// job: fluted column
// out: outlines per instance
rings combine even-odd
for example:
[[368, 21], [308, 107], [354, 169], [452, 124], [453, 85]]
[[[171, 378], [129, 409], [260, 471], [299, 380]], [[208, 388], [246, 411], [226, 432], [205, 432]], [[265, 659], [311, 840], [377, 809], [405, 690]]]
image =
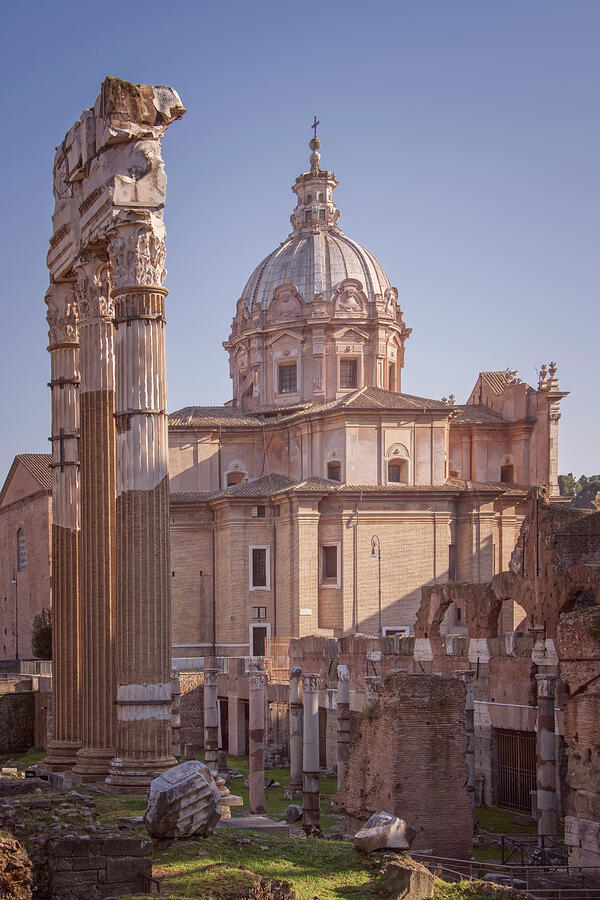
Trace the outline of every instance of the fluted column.
[[216, 668], [204, 669], [204, 762], [211, 772], [217, 773], [218, 769], [218, 679], [220, 670]]
[[106, 777], [115, 748], [115, 678], [114, 674], [115, 590], [115, 433], [114, 419], [115, 379], [113, 305], [110, 295], [106, 260], [86, 252], [78, 261], [76, 287], [78, 300], [81, 374], [80, 404], [81, 416], [81, 597], [80, 601], [82, 746], [78, 753], [74, 774], [83, 781], [94, 781]]
[[300, 696], [300, 682], [302, 675], [301, 667], [291, 667], [290, 672], [289, 717], [289, 732], [290, 782], [285, 791], [285, 797], [292, 800], [302, 799], [303, 767], [303, 708]]
[[117, 534], [117, 749], [108, 781], [113, 785], [147, 786], [155, 774], [177, 764], [171, 752], [170, 706], [171, 630], [170, 616], [168, 447], [167, 432], [164, 290], [165, 228], [160, 216], [149, 212], [131, 213], [116, 222], [110, 234], [109, 251], [116, 326]]
[[307, 835], [320, 832], [319, 747], [319, 713], [318, 674], [302, 674], [303, 700], [303, 829]]
[[337, 751], [337, 784], [339, 790], [342, 786], [349, 756], [350, 734], [349, 680], [349, 672], [347, 666], [338, 664], [337, 669], [338, 680], [337, 693], [338, 728]]
[[537, 793], [538, 835], [541, 847], [544, 835], [556, 837], [558, 830], [558, 806], [556, 786], [556, 744], [555, 721], [555, 683], [558, 675], [546, 673], [536, 674], [538, 706], [537, 733]]
[[265, 781], [264, 758], [265, 726], [265, 693], [266, 673], [262, 671], [250, 671], [249, 676], [249, 809], [251, 814], [265, 812]]
[[51, 359], [52, 525], [53, 707], [53, 733], [43, 765], [52, 771], [65, 771], [75, 764], [77, 750], [81, 747], [79, 679], [79, 562], [80, 540], [79, 496], [79, 349], [74, 284], [70, 283], [51, 284], [45, 298], [48, 306], [49, 342], [48, 349]]

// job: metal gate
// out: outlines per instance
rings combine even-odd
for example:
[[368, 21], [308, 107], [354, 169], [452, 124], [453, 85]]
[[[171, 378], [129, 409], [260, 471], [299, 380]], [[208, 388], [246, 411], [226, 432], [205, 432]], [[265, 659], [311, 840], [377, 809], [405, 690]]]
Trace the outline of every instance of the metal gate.
[[531, 813], [531, 791], [536, 789], [536, 736], [534, 732], [517, 731], [505, 729], [496, 729], [498, 754], [498, 806], [527, 813]]

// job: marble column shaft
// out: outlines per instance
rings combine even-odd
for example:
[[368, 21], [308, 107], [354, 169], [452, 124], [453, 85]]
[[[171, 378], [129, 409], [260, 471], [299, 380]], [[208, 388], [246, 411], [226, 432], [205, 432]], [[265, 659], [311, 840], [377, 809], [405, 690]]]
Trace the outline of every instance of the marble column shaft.
[[536, 675], [538, 704], [537, 757], [537, 792], [538, 836], [556, 836], [558, 831], [558, 807], [556, 785], [556, 743], [555, 720], [555, 683], [558, 675], [544, 673]]
[[218, 773], [218, 678], [220, 669], [204, 669], [204, 762], [212, 773]]
[[49, 340], [48, 349], [51, 359], [52, 523], [52, 602], [53, 636], [52, 672], [53, 676], [53, 727], [44, 766], [53, 771], [64, 771], [73, 767], [81, 741], [79, 654], [79, 559], [80, 555], [79, 476], [79, 349], [75, 290], [72, 282], [51, 285], [46, 295], [48, 308]]
[[80, 402], [81, 430], [80, 452], [81, 456], [81, 581], [80, 594], [82, 747], [78, 752], [74, 772], [80, 780], [93, 781], [107, 774], [115, 746], [115, 670], [114, 647], [115, 617], [115, 506], [114, 343], [113, 305], [110, 297], [106, 259], [86, 253], [78, 260], [76, 286], [78, 303], [81, 376]]
[[265, 786], [264, 752], [265, 732], [265, 696], [266, 674], [260, 671], [250, 671], [249, 676], [249, 809], [251, 814], [264, 813], [265, 809]]
[[467, 766], [467, 790], [470, 794], [473, 819], [475, 824], [475, 747], [474, 724], [474, 688], [475, 670], [457, 670], [456, 674], [460, 677], [465, 687], [465, 729], [467, 736], [467, 748], [465, 754], [465, 759]]
[[343, 782], [349, 756], [350, 734], [349, 676], [348, 668], [344, 665], [338, 665], [337, 670], [338, 679], [337, 696], [338, 718], [338, 731], [337, 782], [339, 790]]
[[171, 743], [171, 656], [169, 506], [164, 302], [167, 292], [162, 286], [165, 275], [164, 225], [159, 214], [129, 211], [122, 221], [117, 220], [109, 237], [110, 274], [115, 305], [116, 343], [116, 393], [115, 414], [117, 437], [116, 467], [117, 555], [117, 747], [109, 778], [110, 784], [134, 787], [147, 786], [156, 774], [175, 765]]
[[319, 742], [319, 708], [318, 675], [312, 674], [302, 674], [303, 703], [303, 829], [307, 834], [320, 832]]
[[298, 667], [293, 667], [290, 671], [289, 718], [290, 735], [289, 740], [290, 774], [290, 781], [286, 791], [286, 797], [290, 799], [301, 799], [302, 795], [303, 773], [303, 706], [300, 696], [300, 683], [303, 671]]

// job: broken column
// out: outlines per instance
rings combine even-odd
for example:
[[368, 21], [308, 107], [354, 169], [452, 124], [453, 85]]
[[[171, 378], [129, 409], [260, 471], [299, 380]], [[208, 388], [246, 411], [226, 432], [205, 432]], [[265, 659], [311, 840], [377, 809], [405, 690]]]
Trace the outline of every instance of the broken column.
[[538, 837], [547, 836], [556, 836], [558, 831], [558, 810], [556, 786], [556, 744], [555, 721], [555, 683], [557, 678], [555, 674], [544, 673], [536, 675], [538, 705], [537, 732], [537, 791]]
[[53, 687], [53, 725], [52, 736], [43, 765], [53, 771], [65, 771], [75, 764], [77, 751], [81, 746], [79, 680], [79, 562], [80, 540], [79, 497], [79, 351], [76, 300], [73, 281], [58, 284], [52, 283], [46, 295], [49, 344], [48, 349], [51, 358], [52, 500], [52, 593], [53, 649], [52, 675]]
[[81, 580], [80, 603], [81, 663], [81, 732], [82, 746], [77, 755], [77, 763], [73, 771], [82, 781], [94, 781], [106, 777], [115, 752], [115, 673], [114, 642], [116, 615], [115, 520], [115, 412], [114, 306], [110, 293], [106, 258], [94, 253], [83, 252], [75, 265], [79, 323], [81, 378], [80, 399], [81, 431]]
[[204, 669], [204, 763], [214, 775], [218, 772], [218, 683], [219, 669], [215, 668]]
[[307, 835], [313, 833], [320, 833], [319, 747], [319, 710], [318, 675], [312, 674], [302, 674], [303, 705], [303, 828]]
[[[81, 383], [80, 398], [81, 439], [80, 502], [81, 543], [79, 588], [71, 584], [70, 605], [80, 592], [79, 613], [71, 616], [69, 634], [61, 611], [62, 633], [55, 645], [55, 710], [71, 708], [73, 691], [80, 695], [82, 747], [78, 750], [76, 772], [83, 780], [104, 776], [114, 753], [109, 782], [126, 788], [147, 786], [156, 772], [172, 766], [170, 723], [170, 607], [166, 412], [164, 348], [164, 210], [166, 183], [159, 142], [168, 126], [185, 112], [177, 93], [167, 86], [135, 85], [117, 78], [106, 78], [93, 108], [84, 110], [56, 150], [53, 181], [55, 201], [52, 236], [47, 260], [52, 285], [76, 283], [79, 324]], [[67, 426], [58, 422], [57, 453], [69, 453]], [[72, 551], [53, 573], [62, 585], [61, 566], [77, 570]], [[76, 657], [80, 680], [63, 678]], [[73, 372], [58, 376], [66, 386], [74, 371], [74, 360], [64, 360]], [[62, 490], [55, 478], [56, 503], [60, 506]], [[74, 480], [67, 489], [76, 493]]]
[[349, 672], [347, 666], [343, 665], [337, 665], [338, 685], [337, 701], [338, 717], [338, 734], [337, 775], [337, 780], [338, 790], [341, 786], [344, 778], [348, 759], [350, 740], [350, 717], [349, 694]]
[[465, 754], [465, 758], [467, 765], [467, 789], [470, 793], [473, 818], [475, 823], [475, 747], [474, 724], [474, 686], [475, 670], [458, 670], [456, 674], [460, 677], [465, 687], [465, 729], [467, 736], [467, 748]]
[[250, 813], [264, 813], [265, 807], [264, 742], [265, 738], [265, 691], [266, 673], [262, 671], [250, 671], [249, 676], [249, 805]]
[[289, 744], [290, 782], [285, 791], [285, 798], [292, 800], [302, 800], [303, 785], [303, 706], [300, 697], [300, 680], [302, 676], [302, 671], [300, 667], [291, 667], [290, 672], [289, 715]]

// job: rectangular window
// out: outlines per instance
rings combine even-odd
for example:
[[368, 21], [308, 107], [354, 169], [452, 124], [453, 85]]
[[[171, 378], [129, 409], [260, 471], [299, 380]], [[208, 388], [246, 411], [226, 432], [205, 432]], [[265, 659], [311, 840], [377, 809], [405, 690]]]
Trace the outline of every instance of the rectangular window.
[[323, 586], [328, 586], [339, 587], [340, 583], [339, 574], [340, 576], [339, 556], [340, 544], [335, 544], [322, 546], [321, 551], [321, 582]]
[[280, 393], [297, 392], [297, 367], [295, 363], [291, 364], [280, 364], [278, 368], [278, 389]]
[[358, 385], [358, 361], [355, 359], [342, 359], [340, 362], [340, 388], [356, 388]]
[[266, 607], [252, 607], [252, 618], [258, 620], [262, 620], [266, 619]]
[[321, 220], [325, 220], [325, 211], [324, 209], [320, 209], [319, 212], [319, 219]]
[[266, 516], [266, 507], [263, 505], [259, 505], [251, 507], [251, 516], [257, 518], [261, 518]]
[[388, 463], [388, 483], [407, 483], [408, 469], [406, 460], [401, 460]]
[[312, 221], [312, 211], [308, 210], [309, 211], [305, 211], [305, 222], [308, 222]]
[[250, 557], [249, 561], [250, 565], [250, 590], [270, 590], [270, 555], [268, 546], [251, 546], [249, 549]]

